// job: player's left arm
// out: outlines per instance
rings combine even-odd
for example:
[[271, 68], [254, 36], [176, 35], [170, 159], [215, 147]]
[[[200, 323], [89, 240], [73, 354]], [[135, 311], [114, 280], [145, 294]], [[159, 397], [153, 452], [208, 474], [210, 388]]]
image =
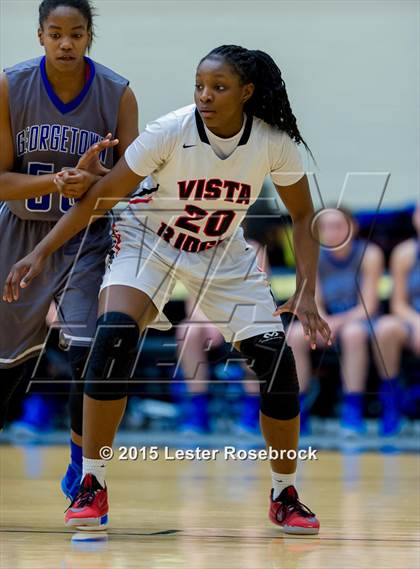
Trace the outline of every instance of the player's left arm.
[[138, 106], [136, 98], [131, 88], [127, 86], [121, 98], [119, 109], [117, 129], [115, 135], [119, 142], [116, 151], [119, 158], [124, 155], [125, 151], [132, 142], [138, 137], [139, 133], [138, 127], [139, 119]]
[[283, 312], [292, 312], [298, 317], [302, 324], [305, 335], [309, 340], [312, 348], [316, 348], [316, 334], [320, 333], [326, 342], [330, 343], [330, 330], [327, 323], [320, 317], [315, 299], [316, 280], [319, 250], [318, 239], [313, 235], [312, 222], [314, 214], [314, 209], [310, 193], [307, 177], [305, 175], [294, 184], [287, 186], [275, 185], [277, 191], [292, 218], [293, 226], [293, 239], [296, 267], [296, 290], [293, 296], [284, 304], [279, 307], [275, 313], [277, 315]]

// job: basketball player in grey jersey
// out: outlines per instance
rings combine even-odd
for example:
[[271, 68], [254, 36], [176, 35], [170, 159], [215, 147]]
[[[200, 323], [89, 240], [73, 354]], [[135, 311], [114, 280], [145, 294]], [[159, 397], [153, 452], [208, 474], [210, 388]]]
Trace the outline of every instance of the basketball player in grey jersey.
[[[66, 191], [61, 194], [52, 179], [63, 168], [89, 163], [88, 149], [111, 133], [119, 138], [117, 158], [137, 136], [138, 113], [136, 101], [126, 79], [85, 56], [93, 37], [92, 10], [88, 0], [44, 0], [39, 7], [39, 39], [46, 55], [6, 69], [0, 80], [0, 227], [2, 238], [0, 244], [0, 280], [4, 281], [12, 264], [30, 251], [50, 230], [55, 223], [90, 186], [114, 164], [113, 143], [102, 142], [101, 164], [96, 158], [89, 166], [89, 172], [77, 171], [66, 185]], [[37, 357], [42, 351], [47, 335], [45, 320], [52, 301], [56, 303], [63, 332], [70, 345], [69, 353], [75, 380], [84, 361], [96, 322], [98, 292], [104, 270], [104, 263], [110, 242], [108, 220], [98, 220], [84, 238], [79, 234], [55, 255], [43, 277], [14, 305], [0, 300], [0, 430], [5, 422], [8, 402], [22, 375], [22, 363], [30, 359], [36, 364]], [[62, 489], [70, 495], [73, 480], [78, 478], [81, 462], [82, 387], [73, 382], [71, 396], [72, 462]]]

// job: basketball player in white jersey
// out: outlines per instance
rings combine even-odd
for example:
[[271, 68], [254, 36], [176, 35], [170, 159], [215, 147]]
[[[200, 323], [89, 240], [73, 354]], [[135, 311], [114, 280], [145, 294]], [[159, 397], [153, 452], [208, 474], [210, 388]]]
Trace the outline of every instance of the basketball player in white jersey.
[[[126, 405], [127, 382], [132, 373], [140, 333], [149, 325], [163, 327], [171, 326], [162, 313], [176, 279], [180, 279], [205, 315], [248, 360], [260, 382], [261, 400], [261, 428], [268, 447], [287, 450], [297, 450], [299, 429], [299, 390], [293, 355], [286, 343], [280, 313], [287, 311], [295, 313], [301, 321], [311, 346], [315, 348], [317, 331], [329, 342], [330, 330], [319, 315], [314, 298], [318, 250], [317, 241], [311, 237], [310, 226], [313, 210], [308, 184], [295, 143], [304, 143], [291, 110], [280, 69], [266, 53], [235, 46], [222, 46], [213, 50], [200, 61], [196, 72], [195, 104], [173, 112], [152, 123], [129, 147], [112, 171], [94, 186], [56, 225], [31, 254], [14, 265], [6, 281], [4, 295], [10, 301], [41, 271], [46, 258], [90, 222], [92, 216], [101, 215], [143, 182], [141, 191], [131, 198], [129, 208], [118, 224], [113, 259], [102, 283], [96, 337], [86, 370], [83, 427], [83, 477], [79, 493], [66, 514], [66, 525], [85, 528], [103, 526], [108, 512], [107, 489], [105, 483], [106, 462], [100, 458], [100, 447], [111, 446]], [[240, 223], [248, 208], [257, 198], [266, 174], [270, 175], [292, 218], [297, 271], [295, 294], [281, 307], [277, 308], [263, 274], [256, 268], [255, 258], [244, 239]], [[272, 480], [269, 514], [271, 521], [288, 533], [307, 534], [319, 533], [319, 522], [315, 515], [300, 502], [295, 488], [296, 461], [284, 456], [271, 460]]]

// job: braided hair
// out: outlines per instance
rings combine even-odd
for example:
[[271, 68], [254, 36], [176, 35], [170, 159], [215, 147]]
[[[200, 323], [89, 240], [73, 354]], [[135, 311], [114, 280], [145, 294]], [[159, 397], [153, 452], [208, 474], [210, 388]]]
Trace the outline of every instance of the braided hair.
[[95, 35], [94, 32], [93, 19], [95, 15], [94, 8], [90, 0], [43, 0], [39, 6], [39, 25], [42, 30], [44, 23], [47, 19], [52, 11], [59, 7], [63, 6], [73, 8], [79, 11], [86, 20], [87, 22], [87, 29], [91, 35], [91, 39], [89, 45], [89, 49]]
[[253, 83], [255, 87], [252, 97], [245, 103], [244, 111], [251, 114], [286, 133], [298, 144], [302, 143], [313, 158], [311, 151], [302, 137], [297, 126], [297, 122], [290, 105], [285, 84], [280, 70], [269, 54], [259, 50], [251, 50], [235, 45], [223, 45], [212, 50], [201, 60], [199, 65], [205, 60], [211, 58], [220, 58], [230, 65], [240, 78], [243, 84]]

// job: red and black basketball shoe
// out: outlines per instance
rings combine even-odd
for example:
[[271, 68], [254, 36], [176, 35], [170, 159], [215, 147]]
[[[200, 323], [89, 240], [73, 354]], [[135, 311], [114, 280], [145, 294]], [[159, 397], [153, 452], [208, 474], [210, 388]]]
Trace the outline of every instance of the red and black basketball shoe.
[[280, 526], [285, 533], [292, 534], [317, 534], [319, 531], [320, 524], [314, 513], [306, 506], [299, 501], [298, 494], [294, 486], [287, 486], [275, 500], [273, 500], [273, 490], [271, 491], [270, 500], [269, 519], [275, 524]]
[[100, 485], [95, 476], [91, 474], [87, 474], [82, 481], [78, 493], [67, 510], [65, 516], [65, 525], [69, 527], [74, 527], [78, 529], [94, 530], [95, 529], [101, 530], [107, 528], [108, 518], [108, 505], [107, 488]]

